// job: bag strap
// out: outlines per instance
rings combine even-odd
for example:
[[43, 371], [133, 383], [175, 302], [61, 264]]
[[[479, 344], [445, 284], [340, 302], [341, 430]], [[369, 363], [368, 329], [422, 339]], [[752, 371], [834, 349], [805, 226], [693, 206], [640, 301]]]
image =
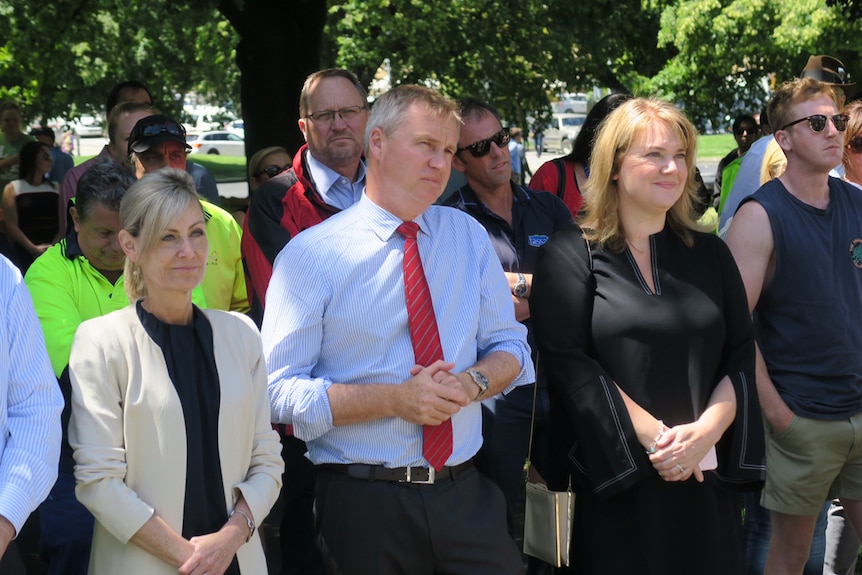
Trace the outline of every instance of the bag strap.
[[536, 356], [535, 371], [537, 375], [536, 380], [533, 384], [533, 396], [531, 412], [530, 432], [529, 436], [528, 451], [527, 458], [524, 465], [524, 477], [526, 482], [530, 480], [529, 474], [531, 466], [531, 458], [535, 424], [536, 403], [538, 382], [539, 356], [539, 352], [537, 349]]
[[562, 199], [564, 195], [565, 189], [565, 183], [566, 177], [564, 161], [560, 157], [553, 160], [554, 165], [557, 167], [558, 177], [558, 181], [556, 194], [558, 198]]

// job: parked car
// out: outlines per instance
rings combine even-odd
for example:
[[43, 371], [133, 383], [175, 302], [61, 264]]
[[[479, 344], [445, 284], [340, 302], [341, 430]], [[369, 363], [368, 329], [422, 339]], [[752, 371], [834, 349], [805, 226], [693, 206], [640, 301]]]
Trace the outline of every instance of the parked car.
[[192, 148], [190, 153], [221, 154], [235, 156], [245, 156], [245, 148], [244, 139], [235, 133], [228, 131], [214, 131], [195, 134], [187, 134], [186, 140]]
[[563, 93], [559, 95], [559, 101], [553, 102], [553, 110], [557, 113], [575, 113], [586, 114], [588, 110], [588, 98], [587, 94], [581, 93]]
[[553, 114], [551, 126], [544, 133], [544, 141], [543, 148], [551, 150], [556, 150], [565, 155], [572, 151], [573, 143], [583, 124], [586, 118], [585, 114]]
[[82, 115], [80, 119], [72, 124], [71, 126], [73, 133], [79, 137], [99, 137], [103, 136], [103, 129], [100, 120], [91, 115]]

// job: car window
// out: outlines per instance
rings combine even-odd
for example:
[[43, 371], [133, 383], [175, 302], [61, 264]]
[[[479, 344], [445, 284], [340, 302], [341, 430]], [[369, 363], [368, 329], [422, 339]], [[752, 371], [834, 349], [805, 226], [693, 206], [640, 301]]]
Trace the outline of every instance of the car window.
[[585, 118], [583, 117], [566, 117], [562, 119], [562, 125], [565, 127], [574, 127], [583, 125]]

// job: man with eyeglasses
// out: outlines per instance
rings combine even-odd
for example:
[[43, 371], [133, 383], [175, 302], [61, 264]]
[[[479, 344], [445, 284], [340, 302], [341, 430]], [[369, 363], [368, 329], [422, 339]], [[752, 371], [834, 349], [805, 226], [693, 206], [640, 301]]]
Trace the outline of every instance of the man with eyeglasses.
[[758, 327], [757, 387], [767, 429], [767, 476], [761, 504], [771, 512], [772, 534], [765, 569], [766, 574], [802, 573], [810, 549], [816, 518], [827, 498], [838, 497], [857, 532], [862, 531], [862, 355], [862, 325], [857, 318], [862, 301], [862, 194], [840, 179], [828, 176], [831, 169], [841, 162], [848, 117], [838, 113], [836, 94], [830, 86], [807, 77], [784, 85], [770, 101], [768, 112], [775, 138], [787, 157], [786, 171], [743, 201], [730, 226], [727, 241], [741, 271], [754, 321]]
[[[201, 198], [201, 202], [206, 220], [206, 230], [209, 241], [209, 254], [206, 273], [202, 285], [207, 308], [236, 311], [244, 313], [249, 310], [245, 279], [240, 251], [241, 229], [231, 214]], [[185, 170], [187, 145], [184, 128], [178, 122], [165, 116], [157, 114], [144, 117], [135, 124], [129, 136], [127, 151], [137, 178], [166, 167]]]
[[[529, 301], [536, 255], [541, 247], [553, 233], [573, 222], [571, 212], [555, 194], [534, 191], [511, 181], [512, 168], [508, 128], [503, 128], [497, 111], [493, 106], [476, 98], [466, 97], [458, 100], [458, 110], [463, 122], [452, 167], [464, 174], [467, 184], [452, 194], [445, 203], [471, 215], [486, 229], [509, 284], [516, 317], [528, 329], [528, 341], [535, 350], [531, 327]], [[527, 456], [533, 401], [533, 385], [523, 385], [483, 402], [483, 434], [485, 441], [476, 461], [477, 467], [500, 486], [506, 498], [510, 533], [519, 537], [523, 530], [523, 520], [515, 517], [519, 498], [523, 492], [523, 466]], [[546, 472], [548, 430], [547, 426], [548, 390], [543, 379], [538, 384], [536, 396], [536, 420], [533, 461], [540, 473]]]
[[368, 114], [366, 90], [352, 73], [343, 69], [327, 69], [310, 74], [301, 90], [298, 125], [307, 141], [294, 156], [292, 166], [257, 189], [252, 196], [244, 224], [242, 251], [248, 278], [249, 296], [252, 308], [251, 316], [259, 323], [262, 317], [265, 299], [275, 257], [296, 234], [351, 206], [359, 200], [365, 185], [365, 164], [362, 158], [366, 125]]
[[[243, 226], [242, 250], [245, 266], [252, 318], [260, 325], [275, 258], [294, 236], [356, 203], [362, 195], [366, 179], [366, 167], [362, 157], [368, 116], [366, 91], [355, 75], [345, 69], [325, 69], [309, 75], [301, 89], [298, 125], [307, 141], [295, 155], [291, 166], [256, 189], [252, 196]], [[323, 565], [315, 540], [313, 511], [316, 474], [314, 467], [305, 456], [307, 449], [303, 441], [293, 436], [292, 427], [279, 425], [283, 446], [282, 454], [285, 464], [281, 501], [283, 505], [280, 528], [282, 575], [323, 575]]]

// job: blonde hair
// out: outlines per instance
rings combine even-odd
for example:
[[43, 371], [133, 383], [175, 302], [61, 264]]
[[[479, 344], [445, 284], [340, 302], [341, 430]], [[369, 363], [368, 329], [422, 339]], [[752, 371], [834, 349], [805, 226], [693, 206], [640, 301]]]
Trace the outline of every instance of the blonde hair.
[[619, 215], [618, 182], [613, 178], [618, 174], [620, 165], [636, 138], [655, 122], [662, 122], [669, 126], [681, 142], [686, 154], [687, 177], [683, 193], [667, 214], [667, 225], [689, 246], [693, 245], [691, 231], [703, 231], [698, 224], [695, 209], [699, 184], [695, 181], [697, 134], [693, 125], [678, 109], [668, 102], [652, 98], [635, 98], [625, 102], [608, 115], [598, 130], [590, 161], [590, 174], [584, 190], [585, 211], [581, 224], [587, 239], [616, 252], [622, 251], [625, 246], [625, 235]]
[[[156, 245], [164, 231], [168, 229], [173, 221], [193, 203], [200, 205], [200, 199], [196, 192], [193, 178], [186, 171], [170, 168], [165, 168], [146, 175], [131, 186], [122, 199], [119, 212], [121, 229], [139, 240], [137, 250], [138, 260]], [[147, 289], [139, 264], [127, 257], [124, 270], [124, 287], [131, 303], [147, 295]]]
[[846, 168], [849, 161], [848, 152], [848, 148], [851, 140], [855, 137], [862, 135], [862, 101], [856, 100], [847, 104], [842, 108], [841, 113], [847, 115], [849, 119], [844, 135], [844, 145], [842, 158], [842, 162]]
[[366, 154], [370, 153], [370, 135], [374, 129], [379, 128], [385, 135], [391, 135], [403, 121], [405, 112], [414, 104], [423, 105], [437, 119], [442, 123], [454, 118], [460, 129], [461, 120], [456, 103], [433, 89], [417, 85], [399, 85], [380, 96], [375, 102], [366, 126], [365, 136]]

